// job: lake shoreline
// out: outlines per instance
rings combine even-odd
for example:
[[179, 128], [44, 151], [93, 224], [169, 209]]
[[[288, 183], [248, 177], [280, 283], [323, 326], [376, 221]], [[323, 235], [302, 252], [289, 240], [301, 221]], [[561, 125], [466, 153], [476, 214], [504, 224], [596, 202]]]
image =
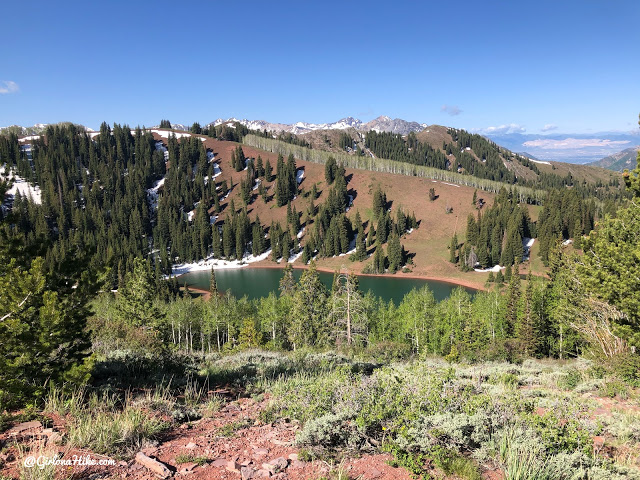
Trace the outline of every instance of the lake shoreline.
[[[357, 276], [370, 277], [381, 277], [430, 281], [438, 282], [461, 287], [472, 289], [479, 291], [486, 291], [487, 289], [483, 282], [475, 282], [467, 280], [456, 279], [449, 277], [436, 277], [410, 273], [400, 273], [393, 274], [389, 273], [379, 274], [367, 274], [354, 272]], [[241, 267], [244, 269], [275, 269], [284, 270], [286, 264], [270, 264], [260, 261]], [[327, 273], [333, 273], [336, 271], [330, 268], [317, 266], [317, 271]], [[301, 265], [291, 263], [290, 265], [295, 269], [304, 270], [309, 269], [309, 265]], [[198, 291], [201, 293], [209, 293], [208, 290], [192, 287], [188, 287], [193, 291]], [[186, 272], [177, 276], [178, 280], [183, 275], [190, 272]]]

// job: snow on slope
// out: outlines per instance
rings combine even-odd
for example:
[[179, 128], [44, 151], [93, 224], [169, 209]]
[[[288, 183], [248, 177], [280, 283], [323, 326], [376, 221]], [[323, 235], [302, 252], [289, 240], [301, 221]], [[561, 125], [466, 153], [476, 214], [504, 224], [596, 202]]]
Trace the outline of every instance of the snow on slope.
[[36, 204], [42, 204], [41, 195], [41, 191], [39, 186], [31, 184], [21, 177], [15, 174], [12, 168], [6, 173], [6, 165], [2, 165], [0, 168], [0, 178], [12, 180], [14, 185], [5, 193], [12, 198], [19, 192], [22, 197], [29, 198]]

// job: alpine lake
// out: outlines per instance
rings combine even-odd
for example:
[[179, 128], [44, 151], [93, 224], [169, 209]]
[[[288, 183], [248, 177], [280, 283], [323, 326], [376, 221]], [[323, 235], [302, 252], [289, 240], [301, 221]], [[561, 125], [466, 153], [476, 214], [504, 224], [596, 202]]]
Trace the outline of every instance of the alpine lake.
[[[279, 284], [283, 274], [283, 269], [275, 268], [257, 268], [246, 267], [230, 269], [216, 269], [215, 273], [218, 289], [221, 293], [229, 290], [237, 299], [246, 295], [250, 300], [267, 296], [272, 292], [278, 293]], [[387, 302], [392, 299], [397, 306], [401, 302], [404, 296], [412, 290], [428, 286], [433, 293], [436, 300], [440, 301], [448, 297], [455, 288], [462, 288], [472, 295], [477, 291], [475, 289], [463, 287], [450, 283], [432, 280], [384, 276], [359, 276], [359, 288], [363, 293], [370, 292], [376, 297], [380, 297]], [[210, 271], [204, 270], [186, 273], [177, 277], [178, 283], [194, 288], [208, 290], [210, 286]], [[333, 273], [325, 272], [318, 272], [320, 279], [329, 290], [333, 281]], [[294, 268], [293, 273], [295, 280], [299, 279], [304, 270]]]

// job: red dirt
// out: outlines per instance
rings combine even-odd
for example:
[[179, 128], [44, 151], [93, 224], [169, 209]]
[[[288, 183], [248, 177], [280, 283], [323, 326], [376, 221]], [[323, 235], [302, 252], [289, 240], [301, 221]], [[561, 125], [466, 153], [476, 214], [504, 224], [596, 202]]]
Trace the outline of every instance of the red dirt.
[[[227, 479], [256, 478], [264, 469], [263, 464], [282, 458], [287, 465], [269, 478], [298, 480], [318, 478], [329, 474], [331, 467], [327, 462], [317, 460], [308, 462], [297, 460], [299, 449], [293, 445], [299, 425], [285, 420], [267, 424], [258, 421], [259, 412], [267, 405], [268, 397], [258, 403], [251, 399], [244, 398], [228, 403], [213, 417], [178, 426], [165, 434], [157, 446], [142, 449], [142, 453], [164, 464], [177, 476], [193, 479]], [[407, 480], [411, 478], [406, 470], [389, 466], [390, 455], [377, 454], [346, 460], [339, 467], [352, 478], [362, 475], [362, 480]], [[78, 479], [108, 474], [110, 478], [145, 479], [157, 478], [150, 470], [133, 460], [127, 462], [116, 460], [116, 466], [90, 466], [58, 467], [55, 477]], [[6, 445], [4, 451], [4, 464], [0, 470], [0, 476], [18, 478], [22, 459], [16, 444], [11, 439], [15, 437], [10, 430], [0, 435], [0, 445]], [[108, 458], [86, 451], [59, 446], [47, 454], [51, 456], [56, 452], [68, 459], [75, 455], [89, 455], [92, 459]], [[27, 431], [32, 438], [19, 438], [24, 449], [30, 440], [42, 437], [43, 428], [39, 426]], [[193, 463], [178, 463], [179, 456], [186, 456], [206, 458], [206, 463], [200, 466]], [[223, 436], [225, 427], [242, 421], [246, 426], [233, 432], [227, 437]], [[64, 434], [64, 427], [56, 424], [54, 429]], [[228, 468], [229, 464], [236, 467], [238, 471]]]

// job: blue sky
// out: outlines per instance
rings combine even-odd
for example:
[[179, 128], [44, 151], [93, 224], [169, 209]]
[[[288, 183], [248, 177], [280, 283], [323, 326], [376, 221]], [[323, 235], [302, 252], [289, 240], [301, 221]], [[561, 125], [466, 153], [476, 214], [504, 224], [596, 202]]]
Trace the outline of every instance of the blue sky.
[[350, 115], [366, 121], [382, 115], [485, 132], [492, 128], [526, 133], [620, 131], [636, 130], [640, 103], [640, 1], [625, 1], [435, 2], [179, 2], [115, 2], [4, 2], [0, 19], [0, 126], [73, 121], [96, 129], [102, 121], [151, 126], [166, 118], [175, 123], [207, 122], [231, 116], [287, 123], [298, 121], [329, 122]]

